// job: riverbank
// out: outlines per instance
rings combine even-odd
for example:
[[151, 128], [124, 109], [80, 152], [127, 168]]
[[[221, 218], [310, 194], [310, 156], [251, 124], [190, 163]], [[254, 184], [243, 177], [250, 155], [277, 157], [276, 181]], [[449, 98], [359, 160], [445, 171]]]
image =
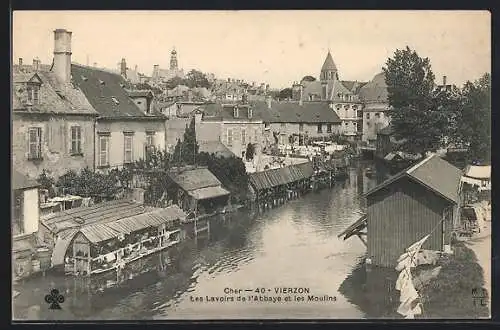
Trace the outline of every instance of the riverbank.
[[486, 296], [481, 300], [483, 293], [482, 289], [485, 284], [485, 280], [482, 269], [473, 250], [468, 247], [466, 243], [460, 242], [454, 245], [453, 249], [454, 253], [445, 257], [440, 262], [441, 269], [437, 277], [424, 284], [420, 293], [423, 298], [424, 313], [417, 318], [431, 319], [440, 318], [481, 319], [480, 318], [489, 318], [489, 309], [487, 305], [488, 297], [489, 292], [485, 292]]

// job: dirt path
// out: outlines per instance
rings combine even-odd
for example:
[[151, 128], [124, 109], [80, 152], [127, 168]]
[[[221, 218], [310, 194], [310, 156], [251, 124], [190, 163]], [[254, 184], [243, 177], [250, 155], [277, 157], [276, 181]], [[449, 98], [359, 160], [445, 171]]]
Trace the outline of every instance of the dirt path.
[[[473, 250], [477, 258], [479, 263], [483, 270], [485, 284], [484, 286], [490, 296], [491, 296], [491, 222], [485, 222], [485, 227], [481, 228], [481, 233], [476, 237], [467, 242], [467, 246]], [[490, 316], [491, 314], [491, 307], [488, 303], [490, 310]]]

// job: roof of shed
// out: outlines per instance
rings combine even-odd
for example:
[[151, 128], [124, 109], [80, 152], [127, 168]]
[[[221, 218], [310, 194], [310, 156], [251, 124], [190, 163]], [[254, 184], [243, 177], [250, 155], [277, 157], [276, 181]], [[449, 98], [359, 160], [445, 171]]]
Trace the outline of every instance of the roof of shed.
[[177, 205], [173, 205], [166, 208], [160, 208], [150, 212], [139, 214], [129, 217], [103, 223], [90, 224], [82, 227], [80, 230], [92, 243], [97, 243], [115, 238], [121, 234], [127, 234], [151, 227], [157, 227], [165, 223], [170, 223], [177, 219], [183, 219], [186, 215]]
[[196, 168], [192, 169], [182, 170], [178, 172], [171, 172], [168, 174], [170, 178], [184, 190], [189, 191], [202, 188], [214, 186], [220, 186], [221, 182], [206, 168]]
[[16, 170], [13, 170], [12, 177], [12, 190], [25, 189], [39, 187], [40, 185], [36, 180], [32, 180], [27, 177]]
[[131, 200], [116, 200], [113, 201], [101, 203], [88, 207], [82, 207], [70, 209], [65, 211], [56, 213], [45, 219], [41, 220], [45, 226], [55, 233], [71, 228], [79, 227], [93, 223], [112, 221], [144, 213], [146, 209], [143, 205]]
[[286, 184], [300, 180], [310, 178], [314, 172], [311, 161], [306, 163], [292, 165], [281, 168], [268, 170], [249, 174], [249, 182], [254, 188], [258, 190], [267, 189]]
[[398, 173], [366, 193], [365, 196], [368, 196], [400, 179], [404, 177], [408, 177], [448, 200], [454, 203], [459, 203], [459, 187], [462, 171], [437, 155], [436, 154], [432, 154], [416, 164]]

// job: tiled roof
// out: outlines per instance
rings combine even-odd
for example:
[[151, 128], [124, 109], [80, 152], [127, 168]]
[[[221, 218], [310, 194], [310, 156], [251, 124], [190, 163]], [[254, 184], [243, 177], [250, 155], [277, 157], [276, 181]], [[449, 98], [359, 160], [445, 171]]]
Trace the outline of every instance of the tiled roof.
[[360, 88], [367, 84], [367, 82], [349, 81], [341, 81], [342, 85], [343, 85], [350, 91], [355, 94], [356, 94], [359, 92]]
[[359, 92], [360, 99], [364, 102], [387, 102], [388, 95], [387, 86], [385, 80], [385, 73], [379, 73], [369, 82], [360, 89]]
[[321, 71], [326, 71], [330, 70], [337, 71], [337, 68], [333, 60], [332, 56], [330, 52], [328, 52], [327, 56], [321, 69]]
[[206, 168], [195, 168], [177, 172], [171, 172], [167, 175], [184, 190], [189, 191], [202, 188], [214, 186], [220, 186], [221, 182]]
[[29, 179], [28, 177], [15, 170], [13, 170], [12, 175], [12, 189], [14, 190], [21, 189], [25, 189], [32, 188], [40, 186], [40, 184], [34, 180]]
[[330, 96], [330, 100], [335, 101], [342, 101], [341, 95], [352, 95], [353, 93], [347, 88], [343, 85], [341, 81], [335, 79], [329, 88], [332, 88], [329, 90]]
[[[37, 113], [84, 114], [93, 115], [97, 115], [96, 111], [86, 98], [84, 94], [78, 87], [71, 84], [60, 84], [54, 72], [42, 71], [29, 73], [13, 71], [12, 105], [13, 111], [31, 112]], [[39, 90], [39, 104], [28, 105], [28, 95], [25, 84], [29, 81], [38, 81], [42, 81]]]
[[367, 196], [396, 181], [403, 177], [408, 177], [421, 184], [448, 200], [454, 203], [459, 203], [459, 187], [462, 171], [436, 155], [432, 154], [413, 166], [395, 175], [366, 193]]
[[268, 108], [267, 102], [257, 101], [248, 103], [253, 108], [251, 120], [248, 117], [247, 111], [244, 107], [239, 109], [239, 117], [235, 118], [233, 114], [233, 107], [224, 107], [218, 103], [206, 104], [203, 108], [206, 116], [204, 120], [220, 120], [229, 121], [234, 120], [257, 121], [261, 120], [265, 122], [276, 123], [340, 123], [340, 119], [333, 109], [332, 110], [326, 102], [305, 102], [301, 105], [297, 102], [277, 102], [273, 101], [270, 108]]
[[229, 158], [235, 156], [233, 152], [229, 149], [222, 143], [219, 141], [198, 141], [199, 148], [199, 152], [204, 152], [209, 154], [213, 154], [216, 156], [220, 157]]
[[153, 94], [151, 90], [128, 90], [126, 91], [128, 95], [128, 96], [132, 98], [137, 97], [153, 97]]
[[126, 89], [129, 85], [120, 75], [99, 69], [75, 64], [72, 64], [72, 79], [75, 85], [79, 87], [87, 97], [89, 101], [99, 114], [100, 118], [125, 118], [129, 117], [136, 118], [136, 117], [143, 118], [160, 119], [164, 117], [159, 113], [146, 114], [130, 99]]

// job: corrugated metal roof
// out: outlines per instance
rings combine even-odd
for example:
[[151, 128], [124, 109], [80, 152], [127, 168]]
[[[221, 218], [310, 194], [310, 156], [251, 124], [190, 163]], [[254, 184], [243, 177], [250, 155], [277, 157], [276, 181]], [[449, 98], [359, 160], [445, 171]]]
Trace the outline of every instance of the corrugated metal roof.
[[261, 172], [251, 173], [249, 176], [249, 182], [254, 188], [258, 190], [267, 189], [278, 186], [283, 185], [300, 180], [310, 178], [314, 172], [311, 161], [303, 164], [292, 165], [282, 168], [274, 169]]
[[396, 181], [403, 177], [408, 177], [413, 179], [424, 186], [445, 198], [454, 203], [459, 203], [459, 187], [462, 171], [436, 155], [432, 154], [413, 166], [398, 173], [366, 193], [366, 197]]
[[170, 178], [184, 190], [189, 191], [206, 187], [215, 186], [220, 186], [221, 182], [206, 168], [197, 168], [195, 169], [186, 170], [178, 172], [171, 172], [168, 174]]
[[131, 200], [117, 200], [115, 201], [100, 203], [90, 207], [84, 207], [76, 208], [61, 212], [56, 213], [41, 221], [52, 231], [56, 233], [72, 227], [79, 227], [83, 225], [96, 222], [111, 221], [143, 213], [145, 212], [144, 206]]
[[215, 187], [208, 187], [194, 190], [189, 192], [189, 194], [193, 197], [198, 200], [202, 200], [215, 197], [224, 196], [230, 194], [230, 192], [223, 188], [219, 186]]
[[177, 205], [174, 205], [166, 208], [157, 209], [153, 211], [109, 222], [101, 223], [95, 223], [83, 226], [80, 231], [91, 243], [98, 243], [115, 238], [121, 234], [128, 234], [150, 227], [156, 227], [165, 223], [170, 224], [177, 219], [184, 219], [186, 215]]

